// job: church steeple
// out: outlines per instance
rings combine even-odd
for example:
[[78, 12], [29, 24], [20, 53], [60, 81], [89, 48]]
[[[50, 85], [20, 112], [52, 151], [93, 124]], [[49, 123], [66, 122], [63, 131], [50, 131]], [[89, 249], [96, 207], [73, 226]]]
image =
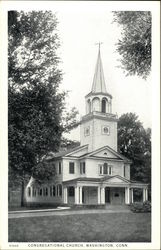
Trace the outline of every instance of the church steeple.
[[89, 151], [92, 151], [104, 146], [108, 146], [117, 151], [117, 119], [116, 115], [112, 114], [112, 96], [107, 92], [105, 82], [102, 63], [101, 59], [100, 48], [100, 42], [99, 44], [98, 57], [97, 59], [91, 92], [85, 96], [86, 106], [86, 115], [83, 116], [81, 120], [80, 132], [81, 138], [81, 145], [85, 145], [88, 144]]
[[106, 88], [104, 75], [102, 63], [101, 59], [100, 48], [100, 44], [99, 42], [99, 47], [98, 56], [95, 69], [94, 78], [93, 77], [92, 91], [90, 92], [95, 93], [107, 93]]

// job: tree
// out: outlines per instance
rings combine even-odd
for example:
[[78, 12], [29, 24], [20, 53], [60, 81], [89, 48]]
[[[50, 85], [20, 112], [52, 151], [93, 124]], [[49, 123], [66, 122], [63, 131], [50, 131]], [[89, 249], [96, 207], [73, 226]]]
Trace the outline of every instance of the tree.
[[[58, 69], [59, 59], [56, 53], [59, 43], [57, 32], [56, 33], [57, 21], [56, 17], [51, 11], [23, 12], [9, 11], [8, 16], [8, 105], [8, 130], [9, 152], [9, 188], [13, 187], [16, 183], [22, 183], [22, 206], [23, 204], [23, 192], [25, 180], [31, 176], [36, 176], [37, 179], [42, 179], [42, 172], [44, 180], [48, 180], [54, 173], [52, 168], [47, 168], [43, 161], [43, 157], [50, 151], [58, 152], [63, 131], [67, 131], [75, 122], [76, 110], [72, 110], [70, 114], [63, 119], [63, 114], [65, 111], [65, 99], [66, 93], [60, 92], [59, 87], [62, 77], [62, 72]], [[64, 121], [68, 121], [67, 126]], [[39, 171], [37, 170], [39, 165]]]
[[147, 78], [150, 73], [151, 69], [151, 12], [147, 11], [115, 11], [114, 14], [114, 22], [116, 22], [120, 25], [122, 29], [121, 36], [117, 44], [117, 51], [121, 56], [121, 68], [129, 75], [137, 75], [145, 79]]
[[121, 154], [122, 154], [131, 160], [132, 160], [131, 169], [131, 179], [137, 181], [141, 181], [145, 183], [151, 183], [151, 129], [148, 128], [147, 130], [144, 129], [136, 114], [132, 113], [126, 113], [128, 114], [124, 114], [119, 118], [118, 125], [118, 147]]

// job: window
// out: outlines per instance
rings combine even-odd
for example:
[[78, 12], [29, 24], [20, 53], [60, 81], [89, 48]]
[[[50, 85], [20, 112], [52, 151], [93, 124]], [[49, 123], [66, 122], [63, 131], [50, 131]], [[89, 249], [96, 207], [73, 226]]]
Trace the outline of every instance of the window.
[[57, 187], [53, 186], [53, 196], [57, 195], [56, 194], [56, 188]]
[[71, 187], [68, 187], [68, 194], [71, 198], [72, 197], [75, 195], [75, 191], [73, 186], [69, 186]]
[[101, 165], [99, 165], [99, 174], [102, 175], [103, 173], [103, 166]]
[[52, 186], [50, 186], [50, 196], [54, 196], [52, 194]]
[[102, 113], [106, 113], [106, 100], [104, 98], [102, 101]]
[[125, 178], [125, 164], [123, 167], [124, 176]]
[[102, 164], [104, 165], [100, 164], [99, 165], [99, 174], [102, 175], [112, 175], [112, 166], [107, 164], [107, 163]]
[[59, 162], [59, 174], [61, 174], [61, 162]]
[[112, 175], [112, 166], [109, 165], [108, 168], [108, 174], [111, 175]]
[[32, 188], [28, 187], [28, 193], [27, 191], [29, 198], [31, 195], [31, 189]]
[[43, 189], [43, 196], [48, 196], [48, 189], [49, 188], [45, 187]]
[[39, 195], [42, 196], [43, 195], [42, 188], [40, 188], [39, 191]]
[[32, 193], [33, 197], [36, 197], [36, 190], [33, 186]]
[[85, 174], [85, 162], [80, 162], [80, 174]]
[[57, 196], [62, 196], [62, 186], [63, 185], [59, 184], [57, 186]]
[[70, 174], [74, 174], [74, 162], [69, 162], [69, 172]]
[[46, 187], [45, 191], [45, 195], [48, 196], [48, 188]]
[[111, 134], [110, 133], [110, 129], [109, 126], [102, 126], [102, 134], [107, 135]]
[[103, 174], [108, 174], [108, 167], [107, 163], [104, 163], [103, 168]]
[[84, 127], [84, 134], [85, 136], [89, 136], [90, 134], [90, 127], [86, 127], [85, 129]]
[[87, 113], [90, 113], [91, 111], [91, 103], [89, 99], [87, 102], [87, 106], [88, 110]]

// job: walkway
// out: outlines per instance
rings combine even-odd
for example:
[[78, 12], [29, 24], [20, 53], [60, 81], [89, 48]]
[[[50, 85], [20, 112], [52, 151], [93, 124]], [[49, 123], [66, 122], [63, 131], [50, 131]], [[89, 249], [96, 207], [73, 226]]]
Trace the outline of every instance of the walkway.
[[59, 210], [57, 209], [51, 209], [37, 210], [19, 211], [10, 211], [8, 217], [10, 219], [18, 218], [31, 217], [51, 216], [63, 216], [79, 214], [93, 214], [112, 213], [131, 213], [129, 207], [123, 206], [113, 206], [111, 205], [103, 209], [72, 209], [71, 211], [70, 207], [68, 210], [67, 208], [65, 209], [60, 208]]

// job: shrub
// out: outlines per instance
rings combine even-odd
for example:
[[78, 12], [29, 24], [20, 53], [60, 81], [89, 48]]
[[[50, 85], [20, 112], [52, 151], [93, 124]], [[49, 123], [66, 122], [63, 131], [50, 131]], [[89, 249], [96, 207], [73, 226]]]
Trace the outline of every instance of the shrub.
[[138, 213], [145, 212], [151, 212], [151, 203], [148, 201], [144, 201], [146, 202], [138, 202], [132, 203], [130, 207], [132, 212]]

